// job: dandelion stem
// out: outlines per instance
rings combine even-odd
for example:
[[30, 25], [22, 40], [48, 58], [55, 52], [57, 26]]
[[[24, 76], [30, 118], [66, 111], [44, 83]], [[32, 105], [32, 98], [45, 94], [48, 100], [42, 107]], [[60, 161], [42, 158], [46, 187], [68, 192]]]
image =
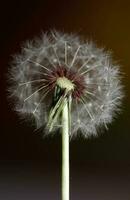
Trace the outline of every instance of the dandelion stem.
[[68, 107], [68, 103], [66, 98], [64, 101], [64, 104], [65, 102], [62, 112], [62, 187], [61, 185], [62, 193], [62, 200], [69, 200], [69, 122]]

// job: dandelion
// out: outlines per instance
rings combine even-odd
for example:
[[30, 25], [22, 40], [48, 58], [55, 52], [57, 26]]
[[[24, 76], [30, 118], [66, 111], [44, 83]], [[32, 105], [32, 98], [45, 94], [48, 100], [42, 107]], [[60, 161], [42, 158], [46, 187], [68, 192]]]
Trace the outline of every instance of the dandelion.
[[47, 133], [56, 133], [56, 129], [62, 128], [62, 142], [63, 146], [62, 161], [63, 161], [62, 168], [62, 200], [69, 200], [69, 137], [75, 137], [78, 133], [82, 134], [86, 138], [93, 135], [97, 136], [98, 128], [107, 126], [112, 120], [120, 108], [121, 100], [123, 96], [119, 67], [113, 63], [112, 59], [109, 53], [100, 48], [97, 48], [94, 43], [85, 41], [73, 34], [66, 34], [54, 31], [49, 34], [43, 34], [41, 38], [37, 39], [32, 42], [27, 42], [22, 48], [21, 54], [16, 56], [11, 71], [12, 86], [10, 88], [10, 92], [16, 100], [16, 111], [23, 115], [28, 114], [33, 117], [37, 128], [46, 127]]

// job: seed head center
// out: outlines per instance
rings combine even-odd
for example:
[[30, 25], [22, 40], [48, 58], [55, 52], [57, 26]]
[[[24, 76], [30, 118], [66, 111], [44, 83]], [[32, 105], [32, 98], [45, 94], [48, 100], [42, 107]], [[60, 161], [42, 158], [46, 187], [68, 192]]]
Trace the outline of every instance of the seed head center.
[[76, 86], [71, 82], [73, 81], [71, 81], [67, 78], [63, 76], [64, 77], [61, 77], [57, 78], [57, 82], [56, 80], [57, 85], [61, 88], [66, 89], [69, 91], [74, 90], [74, 86]]

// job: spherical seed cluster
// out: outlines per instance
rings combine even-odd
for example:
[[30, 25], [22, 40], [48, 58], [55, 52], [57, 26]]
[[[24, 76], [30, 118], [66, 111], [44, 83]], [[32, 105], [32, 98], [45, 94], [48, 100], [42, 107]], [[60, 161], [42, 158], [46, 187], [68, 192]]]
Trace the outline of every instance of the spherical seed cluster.
[[[107, 124], [111, 122], [116, 113], [119, 109], [120, 103], [123, 96], [122, 91], [122, 86], [120, 82], [120, 76], [119, 67], [113, 64], [110, 55], [100, 48], [97, 48], [94, 43], [81, 40], [78, 36], [74, 35], [66, 34], [54, 31], [49, 34], [43, 34], [41, 38], [37, 39], [32, 42], [27, 42], [23, 48], [21, 54], [16, 56], [11, 71], [12, 86], [10, 88], [10, 92], [16, 99], [16, 110], [21, 114], [31, 114], [35, 120], [37, 128], [44, 126], [48, 123], [48, 118], [57, 85], [61, 87], [69, 90], [69, 94], [72, 98], [72, 105], [71, 112], [72, 117], [71, 124], [71, 136], [76, 136], [79, 130], [86, 137], [97, 134], [98, 127], [103, 126], [107, 127]], [[61, 125], [59, 121], [57, 121], [53, 130]]]

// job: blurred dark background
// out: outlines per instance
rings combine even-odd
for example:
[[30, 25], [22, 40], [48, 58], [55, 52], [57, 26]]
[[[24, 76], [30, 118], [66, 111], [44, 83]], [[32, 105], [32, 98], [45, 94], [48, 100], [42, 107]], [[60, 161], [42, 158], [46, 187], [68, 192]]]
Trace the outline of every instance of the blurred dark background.
[[41, 31], [47, 31], [54, 28], [61, 31], [69, 32], [76, 32], [86, 38], [93, 39], [99, 46], [105, 46], [107, 50], [112, 50], [114, 59], [121, 65], [121, 69], [124, 73], [123, 83], [125, 87], [125, 96], [122, 108], [122, 114], [109, 126], [109, 130], [104, 132], [100, 137], [86, 140], [79, 138], [70, 142], [70, 191], [71, 199], [80, 200], [130, 200], [130, 130], [129, 126], [130, 122], [130, 105], [129, 103], [130, 99], [129, 92], [130, 82], [129, 78], [130, 72], [130, 0], [95, 0], [91, 1], [85, 0], [57, 0], [13, 1], [5, 1], [1, 1], [0, 12], [0, 23], [1, 33], [0, 42], [1, 49], [0, 58], [0, 79], [1, 83], [0, 96], [1, 128], [0, 135], [0, 200], [23, 200], [60, 199], [61, 143], [61, 137], [58, 133], [54, 138], [50, 137], [43, 139], [40, 131], [34, 131], [34, 127], [32, 127], [26, 122], [21, 121], [16, 114], [11, 109], [11, 105], [7, 100], [7, 73], [13, 55], [20, 51], [20, 46], [22, 42], [35, 36], [40, 35]]

